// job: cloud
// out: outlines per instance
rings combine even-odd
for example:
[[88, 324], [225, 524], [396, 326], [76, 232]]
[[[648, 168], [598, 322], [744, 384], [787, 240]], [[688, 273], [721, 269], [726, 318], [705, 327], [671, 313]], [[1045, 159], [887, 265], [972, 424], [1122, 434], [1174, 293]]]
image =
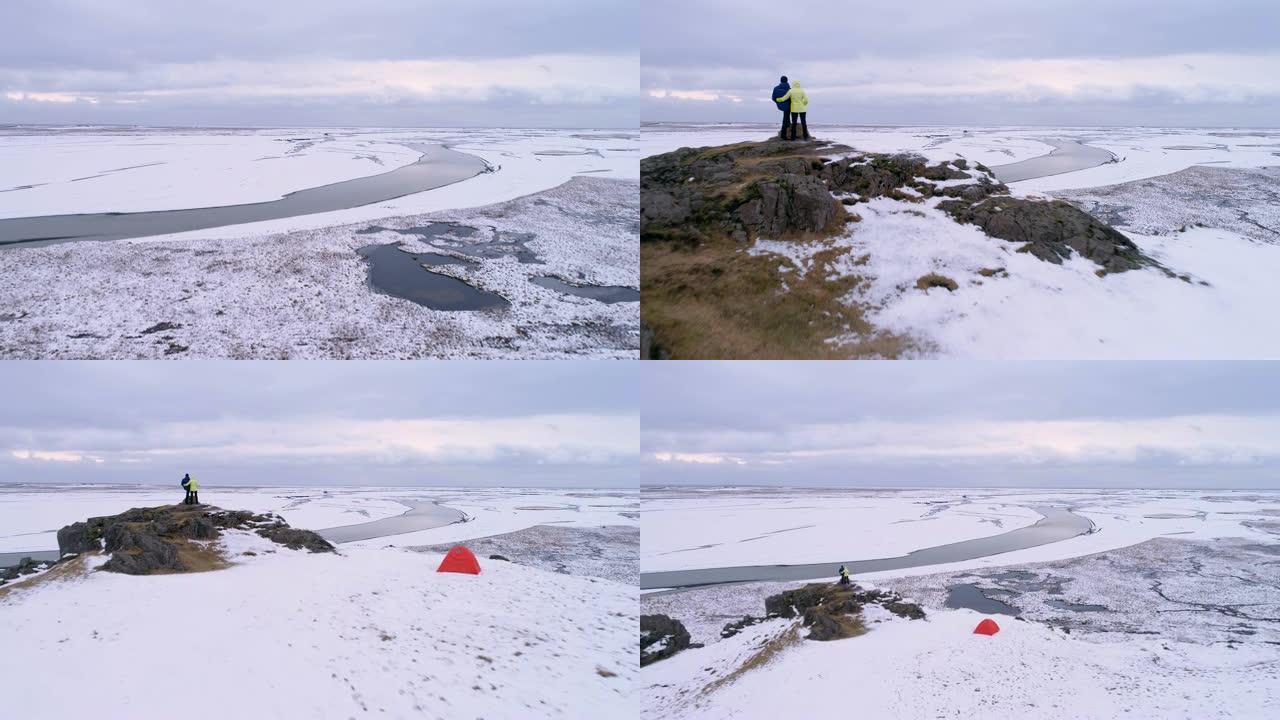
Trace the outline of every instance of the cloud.
[[635, 486], [638, 472], [639, 420], [634, 374], [622, 363], [390, 362], [313, 363], [191, 362], [159, 367], [146, 363], [13, 363], [4, 370], [12, 389], [0, 413], [0, 482], [162, 482], [190, 471], [224, 484], [342, 484]]
[[148, 0], [109, 4], [74, 0], [51, 1], [15, 0], [6, 4], [4, 29], [0, 33], [0, 122], [135, 122], [197, 124], [376, 124], [405, 126], [526, 125], [571, 127], [635, 125], [638, 109], [639, 38], [635, 28], [636, 4], [623, 0], [546, 0], [533, 9], [518, 0], [477, 0], [469, 3], [378, 0], [363, 3], [287, 0], [267, 3], [243, 0], [178, 4]]
[[1181, 482], [1198, 486], [1280, 486], [1280, 366], [1267, 363], [968, 363], [964, 362], [816, 363], [774, 361], [646, 366], [641, 446], [646, 483], [918, 485], [954, 485], [1159, 486]]
[[1261, 28], [1280, 25], [1280, 5], [1260, 0], [1241, 0], [1210, 6], [1199, 0], [1112, 2], [1031, 3], [1002, 0], [967, 5], [937, 0], [901, 5], [804, 0], [783, 6], [761, 1], [684, 3], [663, 0], [647, 5], [643, 38], [642, 115], [644, 120], [727, 121], [773, 121], [768, 95], [779, 74], [802, 80], [812, 99], [811, 114], [831, 123], [1140, 124], [1265, 124], [1274, 121], [1280, 104], [1280, 38]]

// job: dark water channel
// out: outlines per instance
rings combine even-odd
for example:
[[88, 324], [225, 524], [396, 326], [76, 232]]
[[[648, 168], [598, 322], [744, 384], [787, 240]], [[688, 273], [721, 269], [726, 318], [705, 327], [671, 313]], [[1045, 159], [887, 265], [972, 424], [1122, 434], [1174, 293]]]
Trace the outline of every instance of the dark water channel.
[[624, 302], [638, 302], [641, 296], [637, 289], [621, 286], [573, 285], [555, 277], [547, 276], [538, 276], [530, 279], [534, 284], [564, 293], [587, 298], [608, 304]]
[[428, 270], [423, 265], [474, 264], [474, 261], [433, 253], [414, 254], [403, 251], [399, 243], [379, 245], [369, 245], [356, 250], [368, 263], [369, 284], [377, 292], [408, 300], [435, 310], [449, 311], [480, 310], [510, 307], [510, 302], [498, 294], [479, 289], [457, 278]]

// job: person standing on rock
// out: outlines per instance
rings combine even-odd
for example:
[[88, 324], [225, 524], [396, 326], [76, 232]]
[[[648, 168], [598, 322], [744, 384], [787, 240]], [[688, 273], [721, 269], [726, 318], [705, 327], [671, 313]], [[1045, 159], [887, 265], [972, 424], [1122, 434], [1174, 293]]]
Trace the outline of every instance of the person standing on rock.
[[845, 565], [841, 565], [839, 569], [839, 577], [840, 575], [839, 584], [842, 585], [846, 585], [850, 584], [850, 573]]
[[182, 504], [199, 504], [198, 499], [198, 483], [195, 478], [186, 473], [182, 481], [182, 485], [186, 490], [186, 495]]
[[807, 140], [811, 137], [807, 128], [807, 114], [808, 98], [800, 83], [796, 80], [782, 97], [775, 97], [775, 101], [781, 109], [784, 102], [788, 104], [790, 116], [790, 139], [795, 141], [797, 122], [803, 127], [803, 138]]
[[[788, 130], [791, 126], [791, 104], [789, 100], [785, 102], [779, 99], [790, 91], [790, 86], [788, 83], [788, 79], [785, 75], [780, 77], [780, 84], [773, 89], [772, 96], [773, 100], [783, 115], [782, 125], [779, 138], [783, 140], [787, 140]], [[794, 131], [793, 129], [791, 139], [794, 139]]]

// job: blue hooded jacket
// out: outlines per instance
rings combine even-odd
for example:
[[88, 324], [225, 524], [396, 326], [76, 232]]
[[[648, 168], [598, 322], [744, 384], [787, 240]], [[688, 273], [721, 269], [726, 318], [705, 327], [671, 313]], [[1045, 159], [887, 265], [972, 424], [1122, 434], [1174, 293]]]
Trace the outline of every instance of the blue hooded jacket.
[[777, 102], [777, 99], [785, 95], [790, 89], [789, 83], [781, 83], [773, 89], [772, 98], [780, 111], [789, 112], [791, 104], [789, 100], [785, 102]]

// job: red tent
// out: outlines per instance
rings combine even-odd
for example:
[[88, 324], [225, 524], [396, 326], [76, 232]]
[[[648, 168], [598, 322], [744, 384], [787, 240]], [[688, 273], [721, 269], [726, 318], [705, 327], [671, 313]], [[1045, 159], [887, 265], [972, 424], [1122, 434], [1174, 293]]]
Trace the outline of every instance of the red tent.
[[999, 632], [1000, 628], [996, 622], [989, 618], [985, 618], [976, 627], [973, 634], [979, 634], [989, 636], [993, 635]]
[[477, 559], [469, 549], [463, 546], [454, 546], [446, 555], [439, 566], [436, 572], [449, 572], [471, 574], [479, 574], [481, 570]]

